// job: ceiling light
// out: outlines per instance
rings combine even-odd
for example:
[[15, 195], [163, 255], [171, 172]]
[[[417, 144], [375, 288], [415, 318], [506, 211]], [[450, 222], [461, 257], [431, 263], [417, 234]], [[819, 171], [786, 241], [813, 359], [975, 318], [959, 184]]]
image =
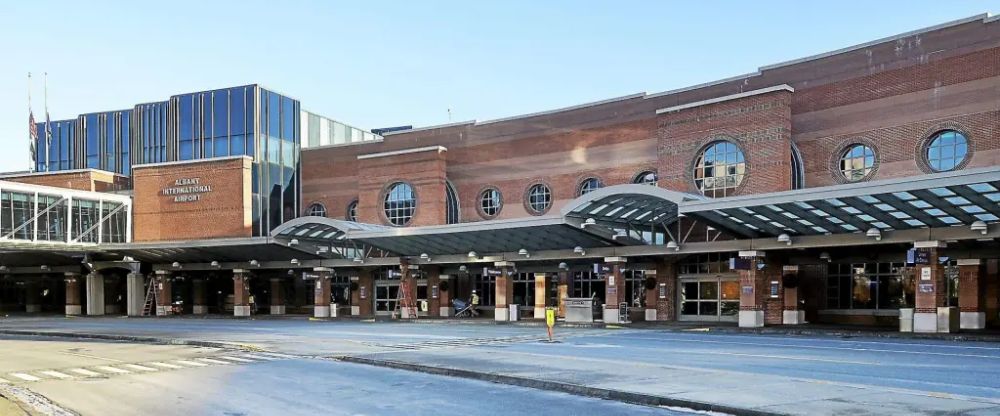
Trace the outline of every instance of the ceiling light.
[[877, 228], [870, 228], [866, 233], [867, 238], [868, 237], [873, 238], [877, 241], [881, 241], [882, 237], [882, 235], [881, 231]]
[[791, 236], [785, 233], [781, 233], [777, 238], [778, 242], [785, 243], [789, 246], [793, 243], [792, 242]]
[[978, 220], [974, 222], [973, 222], [970, 227], [973, 232], [979, 231], [982, 235], [986, 235], [988, 232], [988, 226], [984, 221]]

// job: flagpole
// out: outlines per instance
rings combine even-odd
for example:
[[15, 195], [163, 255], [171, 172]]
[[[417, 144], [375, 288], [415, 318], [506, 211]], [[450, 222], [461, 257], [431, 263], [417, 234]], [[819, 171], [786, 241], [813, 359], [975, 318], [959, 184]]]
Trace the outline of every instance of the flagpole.
[[[29, 151], [30, 159], [29, 172], [34, 172], [36, 167], [36, 155], [35, 148], [37, 139], [33, 135], [29, 130]], [[27, 90], [29, 114], [29, 119], [33, 118], [32, 117], [31, 108], [31, 72], [28, 72], [27, 81]], [[34, 128], [37, 133], [37, 126], [29, 126], [30, 128]]]
[[51, 133], [50, 120], [49, 113], [47, 105], [47, 72], [44, 72], [43, 82], [44, 86], [44, 104], [46, 116], [45, 134], [46, 148], [46, 161], [45, 165], [46, 167], [46, 171], [51, 171], [50, 151], [51, 145]]

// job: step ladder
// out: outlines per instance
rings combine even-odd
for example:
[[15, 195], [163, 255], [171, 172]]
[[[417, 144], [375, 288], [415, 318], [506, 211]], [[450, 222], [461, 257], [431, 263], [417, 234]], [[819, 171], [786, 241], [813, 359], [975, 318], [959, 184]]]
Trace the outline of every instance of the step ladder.
[[148, 316], [155, 315], [157, 289], [156, 278], [151, 278], [148, 285], [143, 307], [142, 316]]
[[408, 318], [414, 319], [417, 318], [417, 308], [414, 301], [410, 295], [409, 285], [406, 280], [401, 280], [397, 294], [396, 305], [392, 314], [393, 319], [402, 318], [401, 311], [406, 309]]

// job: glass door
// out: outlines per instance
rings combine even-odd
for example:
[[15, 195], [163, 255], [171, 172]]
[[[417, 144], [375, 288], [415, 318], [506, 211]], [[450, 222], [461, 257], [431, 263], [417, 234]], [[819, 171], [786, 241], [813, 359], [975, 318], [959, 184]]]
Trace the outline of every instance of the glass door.
[[377, 282], [375, 288], [375, 310], [377, 315], [388, 315], [395, 310], [398, 297], [398, 291], [399, 287], [398, 282]]
[[678, 290], [678, 321], [738, 321], [739, 301], [739, 286], [738, 277], [727, 275], [721, 276], [695, 276], [681, 277]]

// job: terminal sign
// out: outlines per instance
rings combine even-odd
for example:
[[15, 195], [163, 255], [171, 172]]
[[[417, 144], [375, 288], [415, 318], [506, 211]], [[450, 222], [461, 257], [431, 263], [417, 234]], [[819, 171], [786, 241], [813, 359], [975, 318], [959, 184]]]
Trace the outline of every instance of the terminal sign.
[[163, 195], [172, 196], [174, 202], [194, 202], [201, 200], [201, 194], [213, 191], [210, 185], [204, 185], [200, 183], [200, 178], [181, 178], [175, 180], [173, 186], [167, 187], [162, 190]]

